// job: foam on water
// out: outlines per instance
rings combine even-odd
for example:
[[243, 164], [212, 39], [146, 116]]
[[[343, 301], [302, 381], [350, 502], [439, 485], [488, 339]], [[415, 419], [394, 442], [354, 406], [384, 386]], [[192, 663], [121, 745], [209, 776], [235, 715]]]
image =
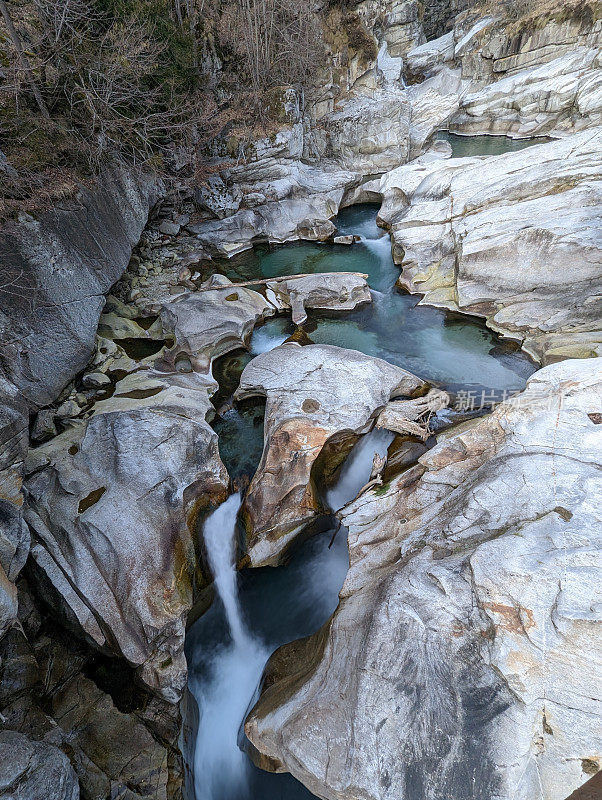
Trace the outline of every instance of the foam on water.
[[290, 334], [284, 331], [289, 322], [286, 317], [280, 317], [271, 321], [272, 325], [264, 325], [256, 328], [252, 335], [250, 346], [252, 355], [258, 355], [269, 351], [282, 344], [289, 338]]

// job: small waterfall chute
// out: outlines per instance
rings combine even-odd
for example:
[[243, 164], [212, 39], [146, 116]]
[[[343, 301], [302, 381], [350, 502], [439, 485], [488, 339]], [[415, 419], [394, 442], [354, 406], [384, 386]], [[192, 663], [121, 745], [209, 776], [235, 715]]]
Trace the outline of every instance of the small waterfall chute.
[[239, 730], [257, 686], [269, 653], [263, 644], [248, 633], [239, 601], [235, 560], [236, 554], [235, 536], [237, 516], [241, 500], [239, 494], [234, 494], [209, 516], [205, 522], [203, 533], [208, 559], [214, 578], [216, 592], [223, 604], [231, 636], [231, 642], [216, 651], [204, 681], [190, 684], [199, 707], [200, 719], [195, 752], [195, 792], [197, 800], [230, 800], [234, 797], [242, 799], [247, 796], [249, 763], [247, 756], [239, 747]]
[[326, 500], [333, 511], [338, 511], [353, 500], [370, 479], [374, 457], [385, 458], [390, 444], [395, 435], [385, 430], [374, 430], [362, 437], [353, 448], [344, 465], [336, 485], [327, 493]]

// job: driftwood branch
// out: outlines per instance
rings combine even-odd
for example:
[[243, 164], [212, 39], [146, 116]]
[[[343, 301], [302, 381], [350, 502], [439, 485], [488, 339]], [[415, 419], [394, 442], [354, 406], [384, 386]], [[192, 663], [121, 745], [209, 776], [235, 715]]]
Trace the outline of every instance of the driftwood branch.
[[272, 283], [279, 282], [301, 278], [316, 277], [325, 274], [348, 275], [357, 275], [364, 278], [368, 278], [368, 274], [353, 272], [339, 272], [335, 273], [307, 273], [251, 280], [240, 282], [236, 282], [228, 284], [223, 284], [212, 286], [207, 286], [197, 289], [197, 292], [202, 292], [224, 290], [231, 290], [235, 288], [259, 285], [266, 285]]

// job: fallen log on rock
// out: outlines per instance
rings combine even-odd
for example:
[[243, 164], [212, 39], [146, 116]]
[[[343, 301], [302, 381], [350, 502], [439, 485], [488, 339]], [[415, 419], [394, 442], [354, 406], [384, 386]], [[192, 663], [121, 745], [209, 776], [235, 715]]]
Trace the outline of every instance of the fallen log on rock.
[[415, 436], [424, 442], [431, 434], [428, 422], [433, 414], [449, 405], [449, 394], [437, 389], [431, 389], [426, 396], [409, 400], [396, 400], [389, 402], [377, 418], [376, 428], [385, 429], [399, 434]]

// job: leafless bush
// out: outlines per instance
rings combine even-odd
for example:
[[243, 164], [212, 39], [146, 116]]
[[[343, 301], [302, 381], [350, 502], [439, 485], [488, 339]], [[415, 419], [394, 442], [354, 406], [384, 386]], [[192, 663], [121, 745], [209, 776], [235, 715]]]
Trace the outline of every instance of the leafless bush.
[[[271, 92], [272, 88], [292, 85], [307, 92], [319, 70], [324, 55], [320, 20], [310, 5], [294, 0], [131, 0], [0, 0], [0, 38], [5, 58], [0, 67], [0, 146], [9, 169], [0, 169], [1, 204], [17, 207], [35, 193], [47, 200], [85, 175], [95, 174], [108, 157], [126, 158], [136, 163], [166, 164], [175, 151], [189, 153], [189, 173], [200, 168], [194, 161], [193, 148], [219, 134], [224, 127], [239, 128], [243, 139], [258, 127], [269, 128], [272, 119], [280, 119], [279, 94]], [[220, 72], [218, 56], [226, 67]], [[200, 74], [205, 66], [211, 74]]]
[[[50, 175], [56, 181], [56, 169], [62, 166], [80, 173], [96, 173], [108, 156], [157, 165], [170, 146], [188, 138], [195, 119], [184, 66], [174, 63], [173, 52], [168, 52], [174, 38], [184, 55], [189, 46], [191, 70], [195, 63], [197, 46], [190, 43], [203, 0], [179, 0], [179, 15], [172, 6], [176, 0], [164, 0], [165, 17], [147, 12], [145, 4], [132, 2], [124, 7], [130, 11], [110, 14], [98, 0], [25, 0], [19, 4], [0, 0], [0, 37], [5, 43], [5, 62], [0, 89], [0, 134], [5, 166], [0, 172], [0, 188], [4, 200], [23, 200], [33, 194], [48, 195]], [[61, 184], [74, 185], [69, 178]]]
[[310, 76], [315, 74], [324, 56], [320, 26], [316, 15], [308, 4], [299, 4], [293, 0], [238, 0], [223, 13], [221, 19], [222, 26], [221, 35], [222, 44], [234, 51], [242, 61], [246, 75], [257, 100], [260, 104], [262, 93], [272, 87], [285, 84], [301, 87], [306, 85]]
[[149, 41], [153, 41], [152, 32], [135, 17], [120, 25], [111, 27], [101, 38], [89, 59], [84, 59], [64, 89], [71, 118], [86, 120], [89, 128], [91, 147], [90, 156], [95, 167], [99, 165], [107, 151], [117, 151], [125, 145], [134, 160], [145, 160], [167, 135], [173, 135], [178, 127], [177, 112], [173, 105], [164, 106], [163, 89], [149, 83], [148, 78], [156, 69], [164, 48], [149, 48]]

